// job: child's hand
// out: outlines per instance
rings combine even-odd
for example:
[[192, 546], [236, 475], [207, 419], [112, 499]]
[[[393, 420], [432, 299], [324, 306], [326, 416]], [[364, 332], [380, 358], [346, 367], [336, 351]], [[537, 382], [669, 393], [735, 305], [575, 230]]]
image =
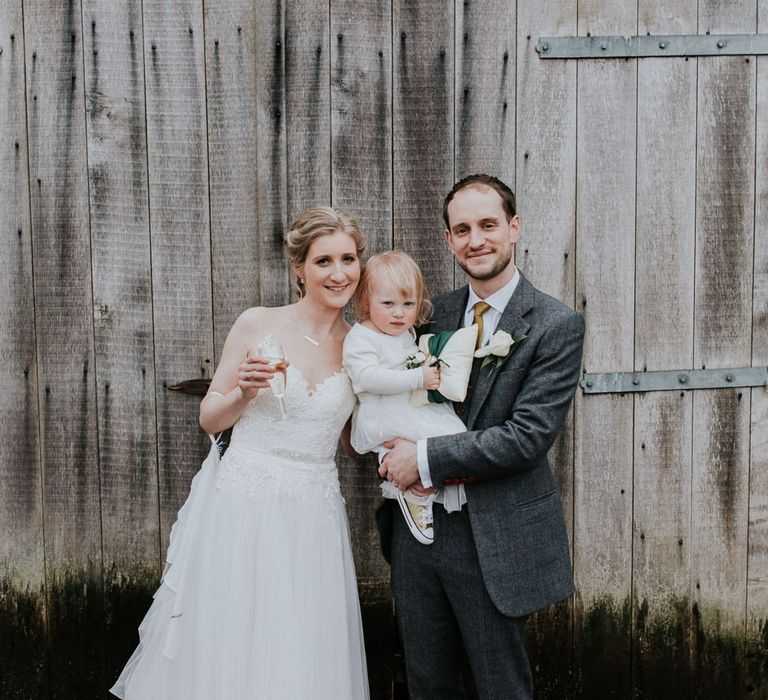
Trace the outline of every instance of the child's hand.
[[439, 367], [431, 366], [425, 366], [422, 368], [423, 376], [423, 389], [428, 390], [436, 390], [439, 388], [440, 380], [440, 374]]

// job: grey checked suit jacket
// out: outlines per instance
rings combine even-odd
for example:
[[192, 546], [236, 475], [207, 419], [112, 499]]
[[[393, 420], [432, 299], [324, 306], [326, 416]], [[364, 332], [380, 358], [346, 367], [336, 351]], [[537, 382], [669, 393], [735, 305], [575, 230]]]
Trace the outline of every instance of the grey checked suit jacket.
[[[428, 439], [427, 448], [431, 477], [436, 486], [465, 483], [467, 507], [483, 578], [491, 599], [502, 614], [518, 617], [567, 597], [574, 591], [567, 534], [561, 502], [546, 454], [564, 424], [579, 378], [584, 329], [584, 317], [537, 289], [523, 275], [495, 330], [527, 335], [492, 372], [490, 365], [474, 371], [462, 416], [469, 432]], [[433, 319], [426, 333], [461, 327], [468, 296], [468, 287], [435, 297]], [[390, 503], [378, 515], [383, 551], [387, 558], [392, 511]]]

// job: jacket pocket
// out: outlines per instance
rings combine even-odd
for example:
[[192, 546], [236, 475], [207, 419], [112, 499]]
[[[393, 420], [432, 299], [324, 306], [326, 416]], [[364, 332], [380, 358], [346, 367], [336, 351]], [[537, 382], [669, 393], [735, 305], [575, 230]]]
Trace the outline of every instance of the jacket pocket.
[[547, 503], [555, 498], [557, 492], [554, 489], [534, 497], [528, 500], [518, 503], [513, 506], [514, 510], [518, 511], [522, 511], [531, 509]]

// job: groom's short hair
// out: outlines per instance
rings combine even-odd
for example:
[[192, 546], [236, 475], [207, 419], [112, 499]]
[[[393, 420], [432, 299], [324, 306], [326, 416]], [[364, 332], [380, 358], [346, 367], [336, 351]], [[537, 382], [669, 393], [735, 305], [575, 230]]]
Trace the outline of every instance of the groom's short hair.
[[512, 219], [516, 214], [516, 202], [514, 193], [505, 183], [495, 176], [480, 173], [467, 176], [455, 183], [453, 187], [444, 200], [443, 209], [443, 217], [447, 228], [450, 229], [448, 213], [448, 207], [456, 193], [463, 189], [471, 187], [487, 187], [496, 191], [502, 199], [502, 204], [508, 221]]

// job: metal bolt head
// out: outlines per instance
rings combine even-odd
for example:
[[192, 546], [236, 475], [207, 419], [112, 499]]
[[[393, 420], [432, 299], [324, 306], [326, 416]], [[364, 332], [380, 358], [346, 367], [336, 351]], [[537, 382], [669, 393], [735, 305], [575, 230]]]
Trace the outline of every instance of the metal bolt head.
[[669, 44], [665, 41], [660, 41], [659, 44], [659, 48], [661, 49], [665, 49], [668, 45]]
[[634, 377], [632, 381], [633, 385], [639, 385], [640, 383], [640, 379], [636, 377]]
[[725, 377], [726, 381], [730, 382], [734, 381], [734, 375], [730, 373], [728, 373]]
[[603, 42], [601, 42], [600, 47], [601, 50], [607, 50], [608, 46], [607, 43]]
[[593, 386], [593, 382], [591, 380], [587, 380], [586, 382], [586, 386], [589, 388], [591, 388]]
[[549, 44], [545, 42], [541, 46], [541, 51], [545, 52], [549, 50]]
[[720, 41], [717, 41], [717, 48], [721, 49], [725, 47], [726, 45], [726, 41], [722, 40], [718, 40]]
[[683, 374], [679, 374], [681, 375], [678, 375], [678, 381], [682, 384], [686, 384], [688, 381], [688, 375]]

